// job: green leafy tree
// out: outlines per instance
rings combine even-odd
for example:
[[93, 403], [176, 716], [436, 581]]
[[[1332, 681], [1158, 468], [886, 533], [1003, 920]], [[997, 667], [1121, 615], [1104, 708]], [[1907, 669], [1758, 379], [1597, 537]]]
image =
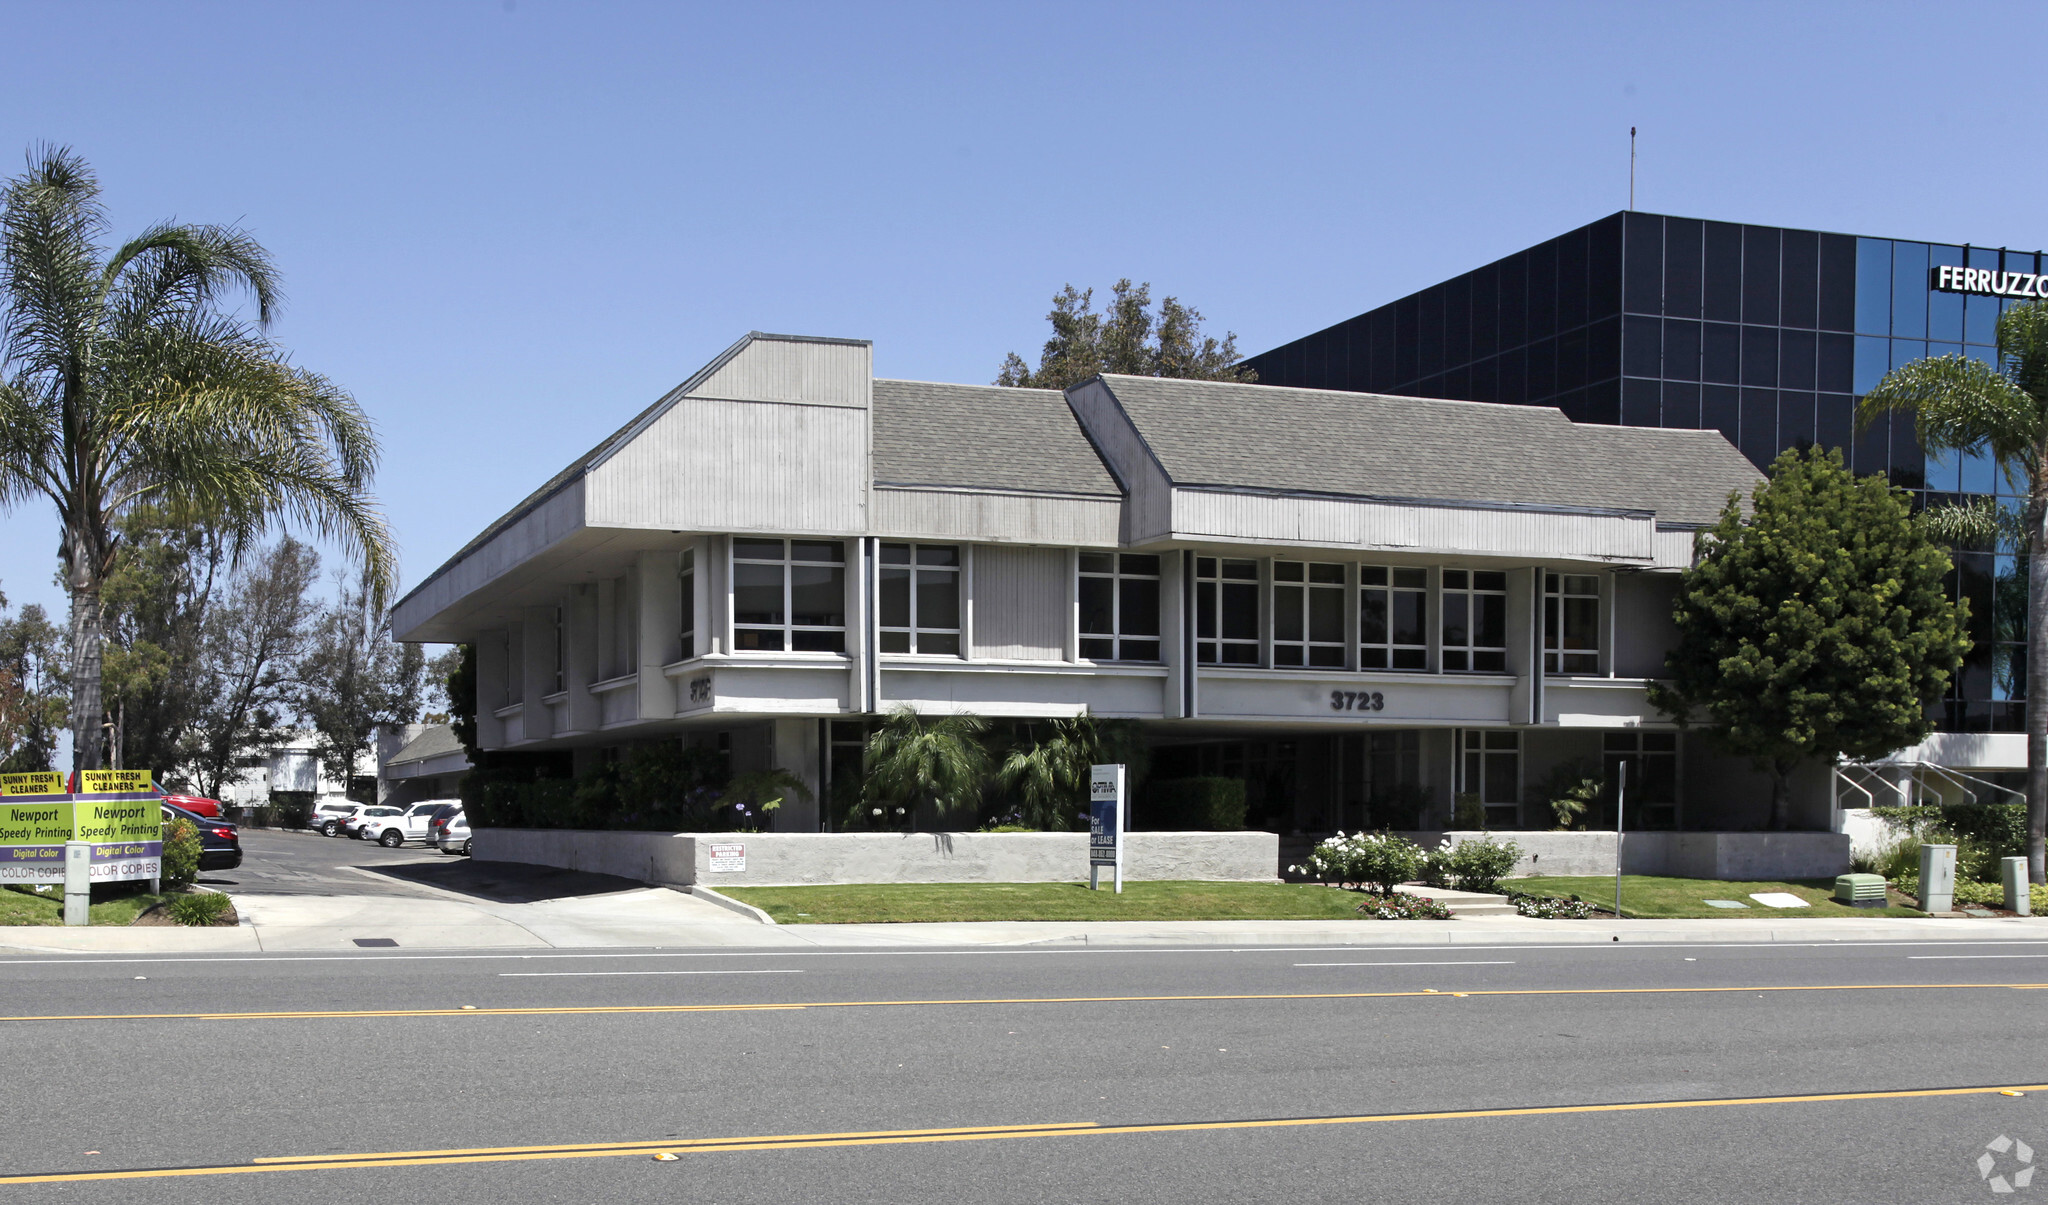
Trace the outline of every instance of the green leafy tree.
[[1750, 517], [1732, 496], [1714, 527], [1700, 535], [1696, 564], [1683, 576], [1674, 611], [1679, 640], [1666, 658], [1670, 681], [1652, 686], [1651, 703], [1684, 720], [1697, 708], [1715, 724], [1709, 737], [1732, 753], [1749, 757], [1772, 780], [1771, 826], [1786, 827], [1790, 773], [1806, 759], [1876, 758], [1924, 739], [1932, 727], [1927, 715], [1970, 643], [1963, 631], [1967, 608], [1950, 600], [1944, 587], [1952, 563], [1911, 516], [1905, 500], [1876, 477], [1858, 479], [1845, 468], [1838, 451], [1783, 452], [1753, 493]]
[[1243, 382], [1255, 380], [1253, 372], [1240, 366], [1234, 332], [1219, 340], [1202, 333], [1202, 314], [1171, 296], [1161, 300], [1156, 314], [1151, 310], [1150, 283], [1135, 285], [1127, 278], [1118, 280], [1106, 312], [1098, 314], [1092, 309], [1093, 289], [1079, 290], [1069, 283], [1053, 299], [1054, 308], [1047, 316], [1053, 333], [1041, 350], [1039, 366], [1034, 372], [1015, 351], [1007, 355], [996, 383], [1005, 386], [1062, 389], [1104, 373]]
[[[1934, 451], [1988, 455], [2025, 502], [2016, 517], [1988, 506], [1940, 508], [1927, 514], [1929, 529], [1957, 543], [2003, 542], [2024, 549], [2027, 556], [2025, 683], [2048, 682], [2048, 303], [2030, 302], [2010, 307], [1997, 321], [1995, 364], [1960, 355], [1928, 357], [1905, 364], [1886, 375], [1863, 399], [1861, 418], [1866, 424], [1893, 412], [1910, 415], [1921, 447]], [[2033, 883], [2048, 882], [2048, 863], [2044, 863], [2044, 836], [2048, 836], [2048, 708], [2030, 702], [2026, 710], [2029, 877]]]
[[[248, 233], [229, 227], [160, 223], [108, 253], [108, 223], [96, 178], [81, 158], [64, 148], [41, 148], [0, 194], [0, 506], [44, 496], [55, 506], [61, 527], [60, 564], [70, 601], [69, 647], [73, 760], [78, 769], [101, 766], [103, 586], [117, 556], [117, 522], [143, 504], [212, 523], [238, 546], [278, 521], [305, 524], [359, 558], [380, 604], [394, 580], [394, 555], [385, 523], [367, 492], [379, 453], [370, 421], [348, 394], [324, 377], [294, 366], [266, 333], [279, 301], [278, 277], [267, 253]], [[244, 295], [253, 303], [253, 322], [231, 305]]]
[[230, 551], [222, 539], [203, 525], [179, 523], [156, 508], [138, 507], [120, 518], [114, 565], [103, 584], [103, 699], [113, 724], [108, 748], [115, 766], [152, 769], [168, 784], [191, 788], [183, 773], [184, 743], [204, 698], [196, 682], [216, 585], [225, 578]]
[[51, 769], [58, 735], [65, 723], [68, 691], [62, 672], [64, 646], [61, 631], [53, 625], [40, 605], [26, 604], [17, 616], [8, 616], [5, 596], [0, 594], [0, 772], [21, 772]]
[[912, 820], [927, 816], [941, 822], [959, 815], [973, 815], [981, 802], [992, 764], [983, 740], [987, 722], [975, 715], [958, 715], [927, 719], [906, 706], [895, 709], [868, 739], [863, 758], [864, 785], [862, 798], [871, 805], [902, 808]]
[[419, 644], [395, 644], [390, 637], [388, 617], [373, 605], [368, 590], [343, 586], [339, 599], [316, 618], [300, 667], [298, 710], [315, 731], [315, 750], [328, 774], [349, 786], [352, 798], [362, 795], [354, 780], [359, 761], [371, 751], [378, 725], [411, 723], [417, 719], [426, 686], [424, 653]]
[[287, 536], [244, 560], [234, 573], [223, 596], [210, 609], [203, 624], [201, 650], [191, 676], [196, 705], [180, 744], [179, 765], [204, 795], [215, 796], [252, 756], [281, 743], [287, 736], [300, 689], [301, 660], [309, 650], [316, 608], [308, 593], [318, 576], [319, 558], [311, 548]]

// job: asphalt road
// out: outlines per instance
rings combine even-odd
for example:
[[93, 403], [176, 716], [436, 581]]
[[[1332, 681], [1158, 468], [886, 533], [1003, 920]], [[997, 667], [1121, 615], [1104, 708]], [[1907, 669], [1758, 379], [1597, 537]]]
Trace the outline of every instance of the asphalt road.
[[240, 833], [244, 854], [243, 865], [233, 870], [206, 872], [201, 882], [232, 892], [238, 890], [271, 894], [433, 896], [406, 879], [388, 873], [396, 868], [462, 861], [429, 847], [410, 845], [395, 850], [348, 838], [328, 838], [313, 832], [243, 828]]
[[[0, 1033], [20, 1087], [0, 1099], [0, 1196], [9, 1201], [410, 1202], [1175, 1201], [1977, 1201], [1994, 1197], [1975, 1161], [2001, 1135], [2048, 1153], [2048, 943], [1363, 950], [1359, 949], [384, 953], [216, 958], [56, 957], [0, 961]], [[1989, 1173], [2011, 1179], [2026, 1166], [2008, 1144]], [[39, 1173], [93, 1178], [24, 1183]]]

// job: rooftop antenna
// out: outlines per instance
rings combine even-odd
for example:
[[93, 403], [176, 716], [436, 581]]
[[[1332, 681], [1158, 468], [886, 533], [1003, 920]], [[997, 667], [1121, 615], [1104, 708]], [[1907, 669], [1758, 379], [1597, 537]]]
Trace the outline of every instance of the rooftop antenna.
[[1628, 209], [1632, 212], [1635, 207], [1636, 134], [1637, 136], [1637, 128], [1632, 126], [1630, 130], [1631, 145], [1630, 150], [1629, 193]]

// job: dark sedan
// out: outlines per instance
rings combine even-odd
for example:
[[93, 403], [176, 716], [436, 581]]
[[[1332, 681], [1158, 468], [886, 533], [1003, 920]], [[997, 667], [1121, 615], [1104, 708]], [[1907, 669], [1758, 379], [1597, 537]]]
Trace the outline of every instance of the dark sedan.
[[189, 820], [197, 829], [201, 839], [202, 848], [199, 871], [236, 869], [242, 863], [243, 855], [240, 845], [237, 826], [219, 819], [201, 816], [184, 808], [169, 804], [163, 804], [163, 819], [167, 822], [177, 818]]

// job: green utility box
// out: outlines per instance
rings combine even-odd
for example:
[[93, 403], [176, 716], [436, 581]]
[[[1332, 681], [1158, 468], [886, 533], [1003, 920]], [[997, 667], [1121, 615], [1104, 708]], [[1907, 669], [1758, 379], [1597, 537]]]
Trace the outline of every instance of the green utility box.
[[1882, 876], [1873, 874], [1847, 874], [1836, 877], [1833, 897], [1836, 902], [1859, 908], [1881, 908], [1887, 905], [1886, 882]]

